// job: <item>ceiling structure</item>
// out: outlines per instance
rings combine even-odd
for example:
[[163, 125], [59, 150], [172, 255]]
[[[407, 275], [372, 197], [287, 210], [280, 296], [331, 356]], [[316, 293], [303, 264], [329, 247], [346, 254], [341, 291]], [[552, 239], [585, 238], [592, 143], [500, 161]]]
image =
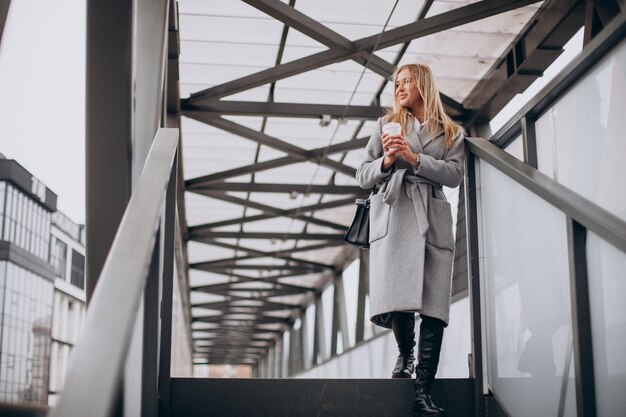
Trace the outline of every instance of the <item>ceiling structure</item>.
[[300, 309], [308, 305], [356, 253], [343, 244], [343, 235], [354, 214], [354, 199], [365, 194], [353, 178], [376, 120], [391, 103], [392, 87], [388, 79], [397, 65], [420, 62], [431, 66], [449, 114], [467, 127], [490, 120], [512, 97], [532, 83], [562, 51], [562, 46], [580, 26], [585, 3], [580, 1], [354, 0], [253, 0], [233, 1], [179, 0], [179, 81], [182, 121], [182, 150], [195, 357], [197, 363], [254, 363], [263, 356], [274, 338], [292, 324]]

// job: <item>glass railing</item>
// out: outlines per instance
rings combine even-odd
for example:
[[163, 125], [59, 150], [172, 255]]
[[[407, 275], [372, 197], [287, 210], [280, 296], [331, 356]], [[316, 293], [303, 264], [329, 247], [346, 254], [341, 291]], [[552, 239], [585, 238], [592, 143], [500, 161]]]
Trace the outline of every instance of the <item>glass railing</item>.
[[478, 382], [476, 396], [493, 395], [510, 416], [623, 416], [626, 411], [626, 305], [626, 205], [623, 181], [626, 176], [626, 137], [621, 127], [626, 113], [626, 15], [622, 13], [605, 28], [566, 69], [489, 141], [468, 138], [468, 172], [466, 191], [473, 327], [473, 363]]

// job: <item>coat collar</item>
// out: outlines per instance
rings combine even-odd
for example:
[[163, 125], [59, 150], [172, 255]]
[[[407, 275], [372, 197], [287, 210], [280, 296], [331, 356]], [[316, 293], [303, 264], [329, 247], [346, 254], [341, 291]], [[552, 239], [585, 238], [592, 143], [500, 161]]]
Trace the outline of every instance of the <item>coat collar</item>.
[[442, 128], [438, 128], [435, 135], [431, 135], [426, 125], [421, 127], [419, 134], [415, 128], [413, 115], [408, 114], [407, 117], [407, 130], [411, 133], [408, 133], [406, 137], [412, 151], [416, 153], [423, 153], [424, 149], [431, 145], [437, 137], [439, 137], [443, 132]]

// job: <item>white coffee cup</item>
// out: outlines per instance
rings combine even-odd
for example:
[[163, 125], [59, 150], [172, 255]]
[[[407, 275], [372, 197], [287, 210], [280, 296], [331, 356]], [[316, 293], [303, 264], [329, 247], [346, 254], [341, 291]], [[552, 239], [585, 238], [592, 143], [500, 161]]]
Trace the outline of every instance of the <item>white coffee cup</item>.
[[[401, 133], [401, 125], [398, 123], [393, 122], [389, 123], [386, 123], [382, 128], [382, 132], [387, 134], [391, 136], [400, 135]], [[389, 148], [389, 150], [397, 150], [397, 148]]]

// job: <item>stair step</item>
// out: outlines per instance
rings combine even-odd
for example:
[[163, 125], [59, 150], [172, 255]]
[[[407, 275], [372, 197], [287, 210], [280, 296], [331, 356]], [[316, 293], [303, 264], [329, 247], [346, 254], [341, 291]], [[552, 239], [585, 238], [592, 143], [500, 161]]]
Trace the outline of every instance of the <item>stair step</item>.
[[[412, 415], [412, 406], [414, 389], [413, 380], [389, 379], [222, 379], [172, 378], [171, 383], [170, 400], [172, 416], [199, 417], [259, 417], [263, 416], [280, 417], [347, 417], [351, 416], [366, 417], [407, 417]], [[468, 417], [473, 415], [473, 383], [471, 379], [442, 379], [436, 381], [433, 390], [433, 398], [436, 404], [446, 409], [449, 417]]]

